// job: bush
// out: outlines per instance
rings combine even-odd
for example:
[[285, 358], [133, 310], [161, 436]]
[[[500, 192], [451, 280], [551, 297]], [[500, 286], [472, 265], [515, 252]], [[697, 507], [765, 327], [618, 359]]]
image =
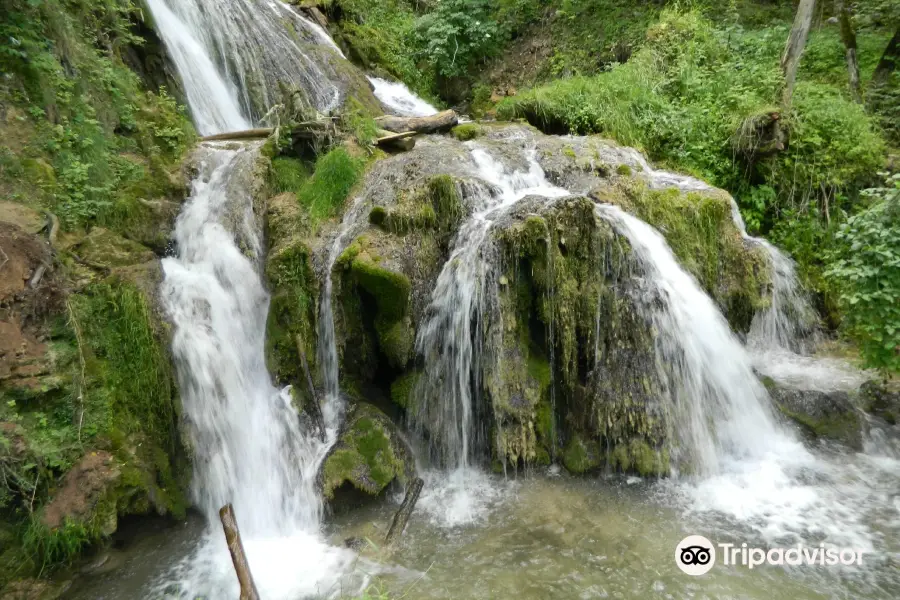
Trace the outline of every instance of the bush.
[[875, 201], [871, 207], [850, 218], [840, 229], [836, 236], [837, 246], [829, 256], [831, 264], [826, 274], [839, 291], [839, 298], [845, 314], [843, 328], [858, 343], [866, 366], [886, 372], [900, 373], [900, 247], [900, 174], [896, 174], [887, 180], [885, 187], [867, 190], [866, 195]]
[[473, 64], [495, 53], [500, 47], [500, 25], [494, 20], [492, 12], [493, 3], [489, 0], [442, 0], [434, 11], [423, 16], [417, 21], [414, 33], [414, 40], [417, 47], [416, 57], [433, 65], [438, 75], [445, 77], [454, 77], [466, 75]]

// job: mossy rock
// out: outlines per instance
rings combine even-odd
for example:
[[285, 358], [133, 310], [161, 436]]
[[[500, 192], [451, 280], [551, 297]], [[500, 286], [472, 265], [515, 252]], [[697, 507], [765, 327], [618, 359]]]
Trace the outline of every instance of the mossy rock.
[[345, 484], [373, 496], [379, 494], [395, 479], [404, 484], [414, 473], [414, 458], [396, 428], [386, 415], [373, 406], [365, 403], [358, 403], [348, 418], [337, 443], [323, 463], [320, 474], [323, 495], [330, 500], [334, 498], [336, 490]]
[[887, 385], [877, 381], [870, 381], [865, 383], [860, 387], [859, 394], [862, 407], [866, 412], [882, 419], [892, 425], [900, 424], [900, 391], [891, 388]]
[[390, 393], [392, 401], [397, 405], [408, 410], [414, 410], [417, 405], [414, 395], [421, 373], [419, 370], [412, 370], [400, 376], [391, 384]]
[[645, 440], [633, 439], [626, 444], [621, 444], [611, 451], [608, 460], [611, 465], [626, 473], [635, 473], [642, 476], [654, 476], [659, 477], [667, 475], [670, 469], [669, 453], [664, 449], [654, 449]]
[[601, 453], [598, 444], [592, 440], [586, 440], [578, 435], [574, 435], [569, 441], [563, 453], [563, 463], [565, 467], [570, 473], [577, 474], [582, 474], [597, 468], [601, 465]]
[[155, 260], [156, 256], [153, 251], [141, 244], [125, 238], [109, 230], [96, 226], [73, 250], [80, 258], [93, 264], [111, 269], [139, 264]]
[[451, 134], [458, 140], [462, 142], [469, 141], [480, 137], [483, 133], [481, 125], [474, 123], [467, 123], [456, 126], [451, 130]]
[[798, 424], [802, 429], [813, 437], [829, 439], [846, 445], [858, 451], [862, 450], [863, 440], [863, 421], [862, 416], [853, 403], [848, 393], [839, 391], [831, 392], [824, 392], [813, 390], [798, 390], [782, 388], [771, 390], [771, 395], [780, 411], [786, 416]]

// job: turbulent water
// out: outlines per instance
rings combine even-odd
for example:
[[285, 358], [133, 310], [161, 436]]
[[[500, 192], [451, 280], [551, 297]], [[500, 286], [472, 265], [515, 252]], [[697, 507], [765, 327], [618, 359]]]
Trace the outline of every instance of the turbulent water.
[[437, 109], [412, 93], [407, 86], [400, 82], [394, 82], [374, 77], [368, 77], [369, 82], [373, 85], [374, 94], [390, 113], [400, 116], [420, 117], [433, 115], [438, 112]]
[[341, 55], [331, 38], [318, 26], [278, 0], [147, 0], [161, 36], [182, 80], [195, 124], [202, 135], [245, 129], [281, 100], [281, 89], [299, 90], [314, 108], [325, 111], [336, 108], [341, 96], [340, 87], [322, 59], [322, 52]]

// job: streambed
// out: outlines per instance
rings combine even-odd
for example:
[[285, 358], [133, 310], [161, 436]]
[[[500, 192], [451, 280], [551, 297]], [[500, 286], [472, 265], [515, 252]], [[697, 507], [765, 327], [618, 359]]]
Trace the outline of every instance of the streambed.
[[[376, 560], [377, 554], [365, 550], [336, 588], [324, 589], [318, 597], [350, 597], [365, 582], [393, 598], [430, 599], [710, 598], [783, 599], [891, 599], [900, 597], [900, 543], [896, 484], [900, 462], [889, 457], [844, 456], [846, 472], [882, 478], [882, 482], [858, 480], [830, 483], [854, 486], [870, 503], [855, 500], [861, 519], [846, 541], [852, 545], [873, 544], [873, 552], [864, 556], [862, 566], [740, 567], [715, 566], [706, 576], [695, 578], [679, 572], [674, 561], [674, 548], [686, 535], [699, 534], [719, 543], [765, 547], [788, 546], [804, 530], [811, 546], [816, 548], [815, 532], [792, 516], [791, 499], [786, 499], [781, 522], [776, 511], [743, 519], [720, 512], [690, 511], [696, 493], [727, 493], [726, 482], [706, 482], [709, 487], [620, 477], [576, 478], [544, 469], [510, 479], [469, 472], [462, 482], [432, 477], [401, 541], [389, 559]], [[109, 573], [83, 578], [73, 599], [92, 600], [147, 597], [174, 564], [187, 555], [203, 533], [202, 520], [194, 518], [183, 524], [142, 537], [117, 557], [122, 567]], [[360, 536], [379, 541], [400, 498], [392, 498], [340, 516], [326, 526], [325, 535], [337, 546], [345, 537]], [[824, 451], [819, 458], [838, 467], [839, 456]], [[807, 495], [824, 494], [825, 489], [810, 485]], [[830, 518], [835, 518], [850, 506], [835, 506]], [[316, 561], [316, 556], [297, 556], [296, 561]], [[809, 510], [830, 510], [810, 502]]]

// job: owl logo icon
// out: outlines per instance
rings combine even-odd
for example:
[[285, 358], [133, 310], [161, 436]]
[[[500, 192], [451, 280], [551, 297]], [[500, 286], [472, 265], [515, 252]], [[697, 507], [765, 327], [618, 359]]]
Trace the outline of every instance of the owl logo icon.
[[703, 536], [693, 535], [685, 538], [677, 545], [675, 553], [675, 561], [680, 570], [688, 575], [697, 576], [705, 574], [711, 570], [715, 563], [715, 548], [713, 543]]

